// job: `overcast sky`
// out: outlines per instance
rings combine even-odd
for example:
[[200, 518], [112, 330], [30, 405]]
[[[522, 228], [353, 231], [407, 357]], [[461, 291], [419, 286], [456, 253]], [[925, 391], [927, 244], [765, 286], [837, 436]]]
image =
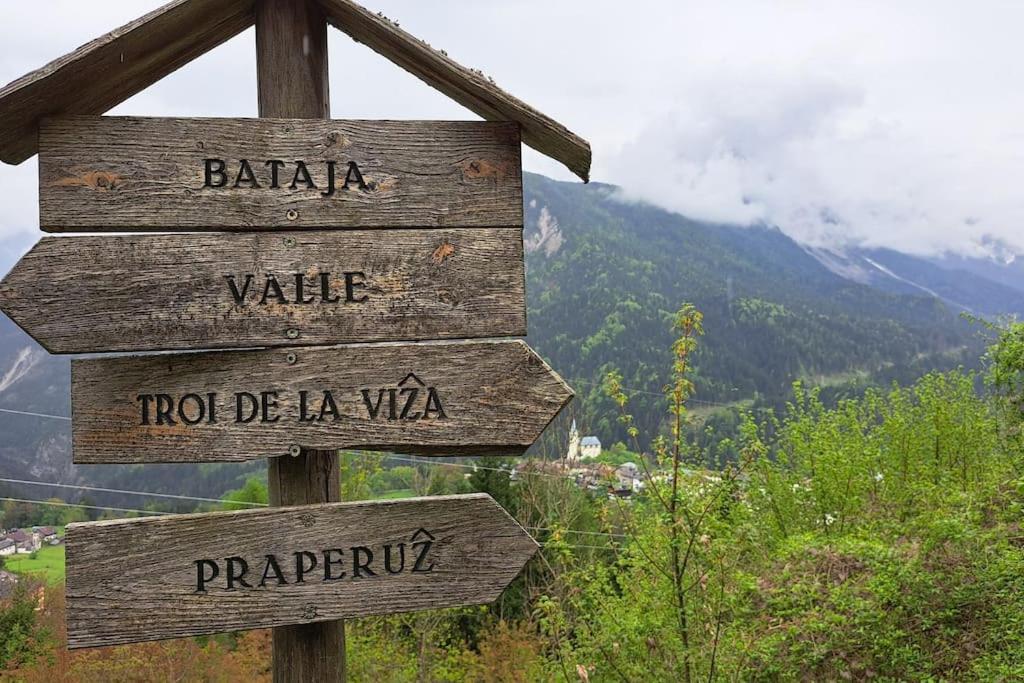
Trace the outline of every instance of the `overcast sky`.
[[[621, 185], [627, 197], [650, 201], [695, 218], [725, 222], [774, 224], [796, 238], [809, 243], [882, 245], [920, 253], [948, 250], [979, 255], [1001, 243], [1024, 253], [1024, 57], [1020, 35], [1024, 20], [1024, 2], [797, 1], [570, 0], [366, 0], [367, 7], [384, 13], [465, 65], [483, 70], [510, 92], [569, 126], [593, 144], [595, 180]], [[0, 2], [0, 83], [6, 83], [161, 4], [160, 0], [47, 0], [35, 3]], [[474, 118], [472, 114], [335, 30], [330, 31], [332, 114], [339, 118]], [[251, 29], [117, 108], [113, 113], [140, 115], [254, 116], [256, 112], [253, 36]], [[0, 263], [32, 245], [38, 234], [35, 159], [16, 167], [0, 166]], [[527, 169], [570, 181], [570, 173], [529, 149], [523, 158]]]

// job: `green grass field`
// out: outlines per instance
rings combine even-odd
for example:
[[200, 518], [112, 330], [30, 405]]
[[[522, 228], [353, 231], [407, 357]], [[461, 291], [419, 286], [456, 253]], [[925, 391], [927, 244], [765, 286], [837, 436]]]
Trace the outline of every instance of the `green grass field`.
[[37, 552], [35, 560], [26, 554], [11, 555], [4, 558], [4, 569], [17, 574], [32, 575], [52, 584], [64, 581], [65, 575], [65, 549], [63, 544], [56, 546], [45, 545]]
[[413, 497], [415, 496], [415, 492], [411, 489], [399, 489], [390, 491], [377, 495], [375, 499], [380, 500], [401, 499]]

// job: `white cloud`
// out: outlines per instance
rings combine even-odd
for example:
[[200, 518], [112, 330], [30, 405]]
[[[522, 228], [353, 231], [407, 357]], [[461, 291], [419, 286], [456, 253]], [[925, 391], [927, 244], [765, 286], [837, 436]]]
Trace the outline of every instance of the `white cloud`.
[[[820, 193], [820, 181], [808, 166], [820, 140], [841, 137], [841, 117], [862, 100], [859, 94], [834, 83], [805, 82], [798, 88], [784, 82], [767, 84], [762, 80], [744, 83], [739, 76], [725, 87], [721, 76], [692, 98], [693, 105], [679, 107], [654, 120], [621, 150], [613, 167], [634, 177], [624, 182], [625, 195], [653, 201], [700, 220], [728, 223], [756, 223], [780, 219], [780, 211], [792, 211], [785, 220], [795, 228], [818, 219], [802, 215], [822, 213], [822, 207], [814, 205], [814, 197]], [[810, 199], [804, 206], [790, 206], [787, 200], [795, 195]]]
[[926, 254], [946, 250], [983, 256], [1002, 243], [1024, 252], [1024, 205], [1012, 179], [1024, 176], [1024, 132], [1020, 127], [1024, 106], [1017, 27], [1024, 18], [1024, 5], [974, 3], [968, 12], [963, 4], [869, 3], [760, 3], [732, 24], [724, 17], [736, 4], [696, 13], [681, 39], [683, 73], [665, 83], [671, 104], [610, 156], [609, 177], [625, 188], [627, 197], [643, 198], [696, 218], [717, 221], [776, 224], [795, 238], [817, 245], [867, 244]]
[[[1024, 3], [965, 3], [928, 0], [721, 1], [642, 0], [626, 5], [613, 0], [510, 0], [463, 3], [452, 0], [366, 0], [366, 5], [401, 21], [402, 26], [468, 65], [483, 69], [511, 92], [570, 126], [592, 142], [595, 153], [594, 178], [622, 185], [628, 193], [696, 217], [722, 221], [773, 223], [799, 239], [815, 243], [858, 242], [920, 252], [945, 249], [978, 254], [985, 244], [1002, 241], [1024, 252], [1024, 206], [1017, 187], [1024, 174], [1024, 66], [1017, 33], [1024, 22]], [[159, 4], [163, 0], [112, 0], [87, 8], [77, 0], [50, 0], [44, 12], [5, 2], [0, 10], [0, 82], [7, 82]], [[357, 118], [474, 118], [472, 114], [334, 30], [331, 34], [331, 107], [335, 116]], [[251, 30], [117, 108], [116, 112], [146, 115], [254, 116], [257, 107]], [[35, 171], [28, 165], [0, 168], [0, 242], [36, 235]], [[527, 169], [571, 180], [556, 163], [528, 150], [524, 156]]]
[[623, 172], [624, 196], [651, 201], [697, 219], [746, 224], [773, 223], [798, 240], [817, 246], [871, 245], [924, 253], [946, 250], [977, 255], [988, 253], [992, 239], [1024, 249], [1024, 204], [1009, 179], [1024, 175], [1024, 160], [1007, 149], [985, 148], [953, 128], [947, 136], [915, 127], [913, 121], [872, 110], [865, 89], [809, 75], [751, 78], [747, 75], [719, 74], [713, 84], [689, 89], [692, 105], [675, 109], [653, 121], [619, 151], [613, 166]]

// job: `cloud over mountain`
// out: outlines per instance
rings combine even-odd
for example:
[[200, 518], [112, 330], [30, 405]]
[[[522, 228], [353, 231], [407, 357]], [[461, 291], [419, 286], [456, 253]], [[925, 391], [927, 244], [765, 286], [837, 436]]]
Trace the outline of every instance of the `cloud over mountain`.
[[[468, 4], [445, 0], [364, 0], [369, 8], [400, 20], [402, 26], [470, 66], [479, 67], [509, 91], [559, 119], [591, 141], [595, 153], [593, 178], [623, 186], [631, 197], [645, 199], [699, 219], [770, 224], [811, 245], [885, 247], [920, 253], [952, 252], [980, 257], [995, 252], [1024, 253], [1024, 202], [1019, 201], [1018, 179], [1024, 176], [1024, 62], [1020, 58], [1019, 28], [1024, 22], [1024, 4], [984, 0], [970, 4], [879, 0], [770, 3], [755, 1], [644, 0], [627, 6], [612, 0], [525, 0]], [[473, 118], [472, 114], [334, 30], [331, 34], [333, 114], [345, 118]], [[224, 116], [256, 114], [253, 32], [248, 31], [119, 107], [117, 114]], [[76, 0], [51, 0], [45, 12], [27, 12], [16, 3], [0, 7], [0, 83], [10, 80], [159, 4], [163, 0], [110, 0], [85, 12]], [[35, 172], [32, 163], [15, 168], [0, 167], [0, 237], [35, 232]], [[524, 155], [526, 169], [568, 180], [568, 172], [528, 149]]]

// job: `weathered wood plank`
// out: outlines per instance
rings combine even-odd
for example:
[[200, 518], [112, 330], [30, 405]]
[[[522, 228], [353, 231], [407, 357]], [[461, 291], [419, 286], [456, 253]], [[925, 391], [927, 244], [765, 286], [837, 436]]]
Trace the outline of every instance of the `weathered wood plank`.
[[[101, 114], [253, 24], [253, 0], [177, 0], [99, 38], [0, 89], [0, 160], [17, 165], [38, 151], [38, 125], [43, 117], [67, 114], [86, 115]], [[350, 0], [319, 0], [332, 24], [489, 121], [514, 121], [522, 125], [524, 143], [561, 162], [585, 181], [590, 177], [591, 146], [574, 132], [494, 85], [482, 72], [463, 67], [439, 51]]]
[[84, 45], [76, 50], [12, 82], [0, 90], [0, 160], [10, 164], [18, 164], [35, 154], [38, 148], [38, 129], [41, 118], [69, 113], [88, 115], [101, 114], [251, 26], [253, 22], [253, 0], [175, 0], [152, 12]]
[[175, 119], [112, 117], [74, 117], [44, 121], [40, 134], [40, 221], [42, 229], [53, 232], [94, 231], [268, 229], [521, 226], [523, 221], [520, 131], [515, 123], [258, 119]]
[[[323, 13], [313, 0], [256, 0], [256, 45], [259, 112], [260, 117], [330, 119], [329, 72], [327, 37], [328, 28]], [[272, 629], [272, 674], [274, 683], [304, 683], [309, 680], [327, 683], [346, 683], [346, 650], [344, 621], [339, 619], [317, 623], [281, 626]], [[314, 451], [306, 449], [297, 457], [268, 459], [268, 485], [269, 501], [272, 506], [282, 506], [340, 502], [340, 459], [336, 451]]]
[[481, 72], [463, 67], [440, 51], [399, 28], [397, 23], [369, 11], [351, 0], [318, 0], [324, 9], [328, 19], [335, 27], [393, 62], [482, 117], [494, 121], [516, 121], [522, 126], [523, 142], [540, 152], [561, 162], [586, 182], [590, 178], [591, 152], [589, 143], [559, 123], [501, 89]]
[[72, 366], [73, 460], [77, 463], [114, 463], [226, 461], [287, 455], [305, 449], [328, 450], [351, 448], [428, 455], [522, 455], [572, 396], [572, 390], [524, 342], [504, 341], [366, 345], [73, 360]]
[[348, 503], [71, 524], [67, 530], [67, 624], [69, 648], [82, 648], [355, 617], [493, 602], [539, 548], [522, 527], [485, 493], [404, 500]]
[[52, 353], [70, 353], [333, 344], [353, 342], [513, 336], [526, 335], [522, 231], [518, 227], [373, 231], [57, 237], [44, 237], [0, 283], [0, 308]]

